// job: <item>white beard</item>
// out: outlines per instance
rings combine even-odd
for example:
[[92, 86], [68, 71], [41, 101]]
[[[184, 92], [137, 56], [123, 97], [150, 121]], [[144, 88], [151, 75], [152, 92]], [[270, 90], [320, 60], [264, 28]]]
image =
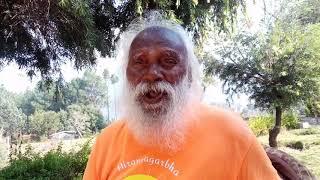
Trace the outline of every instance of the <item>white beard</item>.
[[[128, 127], [132, 132], [138, 142], [144, 145], [159, 148], [164, 151], [175, 152], [179, 151], [184, 143], [187, 129], [189, 127], [191, 118], [189, 117], [192, 113], [190, 106], [191, 102], [191, 98], [189, 83], [187, 77], [184, 77], [179, 84], [174, 87], [171, 84], [163, 82], [158, 83], [155, 87], [151, 87], [145, 84], [140, 84], [134, 88], [127, 82], [125, 83], [124, 92], [122, 98], [122, 106], [124, 119], [126, 120]], [[150, 89], [157, 90], [161, 89], [168, 94], [168, 101], [161, 100], [160, 103], [144, 106], [137, 100], [140, 95]], [[146, 111], [146, 109], [150, 110], [160, 108], [161, 108], [161, 111], [151, 113]]]

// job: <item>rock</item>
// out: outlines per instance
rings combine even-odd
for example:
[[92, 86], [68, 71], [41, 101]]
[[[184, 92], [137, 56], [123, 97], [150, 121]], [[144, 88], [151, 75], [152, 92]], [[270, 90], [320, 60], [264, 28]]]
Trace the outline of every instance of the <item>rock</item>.
[[306, 129], [306, 128], [310, 128], [311, 127], [309, 123], [308, 122], [304, 122], [300, 124], [301, 128]]

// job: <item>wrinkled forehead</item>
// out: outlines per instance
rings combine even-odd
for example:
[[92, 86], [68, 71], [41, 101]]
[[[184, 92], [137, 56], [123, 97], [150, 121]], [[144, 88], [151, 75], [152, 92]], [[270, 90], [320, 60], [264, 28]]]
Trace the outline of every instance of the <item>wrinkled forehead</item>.
[[139, 33], [137, 35], [133, 40], [130, 47], [130, 51], [136, 49], [148, 47], [156, 45], [171, 48], [176, 50], [182, 53], [186, 52], [186, 49], [185, 44], [181, 36], [176, 32], [167, 28], [158, 26], [153, 26], [145, 29]]

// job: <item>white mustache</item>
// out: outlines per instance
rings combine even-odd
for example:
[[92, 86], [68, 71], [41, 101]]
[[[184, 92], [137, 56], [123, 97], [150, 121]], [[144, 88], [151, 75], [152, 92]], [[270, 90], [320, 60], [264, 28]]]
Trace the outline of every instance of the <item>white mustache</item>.
[[168, 94], [169, 96], [170, 97], [173, 93], [174, 95], [175, 89], [171, 84], [167, 82], [161, 82], [163, 81], [150, 84], [152, 83], [146, 83], [144, 82], [137, 85], [134, 89], [134, 96], [137, 97], [145, 94], [151, 91], [160, 92], [164, 92]]

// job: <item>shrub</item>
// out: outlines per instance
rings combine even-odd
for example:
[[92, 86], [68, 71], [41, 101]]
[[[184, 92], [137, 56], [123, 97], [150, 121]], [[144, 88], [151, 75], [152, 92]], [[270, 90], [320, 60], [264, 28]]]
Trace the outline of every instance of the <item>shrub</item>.
[[[261, 115], [263, 116], [252, 117], [248, 120], [249, 126], [256, 136], [264, 135], [268, 134], [270, 128], [271, 129], [274, 125], [274, 117], [271, 115]], [[297, 114], [292, 112], [284, 112], [282, 116], [282, 127], [286, 128], [287, 129], [295, 129], [299, 127], [299, 119]]]
[[54, 150], [52, 150], [45, 154], [41, 156], [41, 155], [32, 151], [31, 147], [27, 148], [25, 153], [18, 156], [17, 159], [12, 160], [9, 166], [6, 167], [0, 171], [0, 179], [31, 179], [35, 180], [50, 179], [81, 179], [87, 162], [90, 149], [89, 142], [87, 142], [79, 151], [66, 153], [61, 151], [61, 146]]
[[264, 115], [266, 116], [260, 116], [249, 118], [249, 122], [248, 120], [249, 126], [255, 135], [260, 136], [260, 135], [264, 135], [268, 134], [269, 130], [273, 126], [274, 122], [274, 121], [273, 117], [269, 115]]
[[300, 141], [295, 141], [293, 142], [289, 142], [286, 144], [286, 148], [287, 147], [294, 149], [300, 150], [300, 151], [304, 149], [304, 144]]
[[293, 112], [287, 112], [282, 115], [282, 126], [286, 128], [287, 129], [295, 129], [299, 127], [299, 119], [297, 114]]

